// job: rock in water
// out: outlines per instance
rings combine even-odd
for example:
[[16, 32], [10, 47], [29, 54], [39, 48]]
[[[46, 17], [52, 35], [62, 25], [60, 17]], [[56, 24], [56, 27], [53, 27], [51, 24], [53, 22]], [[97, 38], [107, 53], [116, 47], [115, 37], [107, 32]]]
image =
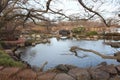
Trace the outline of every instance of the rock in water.
[[56, 69], [61, 71], [64, 72], [68, 72], [69, 70], [65, 65], [61, 64], [55, 67]]

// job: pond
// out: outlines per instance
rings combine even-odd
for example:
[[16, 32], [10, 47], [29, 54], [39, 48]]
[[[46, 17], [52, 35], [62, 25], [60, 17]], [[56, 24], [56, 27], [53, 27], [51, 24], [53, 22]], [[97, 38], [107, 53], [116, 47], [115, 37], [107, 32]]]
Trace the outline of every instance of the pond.
[[94, 54], [94, 53], [89, 52], [77, 51], [78, 53], [77, 57], [74, 53], [73, 53], [69, 51], [72, 46], [76, 46], [87, 49], [92, 49], [97, 51], [103, 54], [108, 55], [114, 55], [115, 51], [116, 53], [118, 49], [119, 51], [119, 48], [115, 49], [117, 48], [112, 48], [111, 46], [103, 44], [104, 41], [102, 40], [98, 40], [94, 41], [90, 40], [80, 40], [78, 41], [74, 39], [70, 40], [72, 39], [57, 40], [56, 38], [52, 38], [50, 39], [51, 43], [43, 44], [37, 44], [36, 46], [32, 47], [27, 47], [27, 48], [24, 54], [21, 55], [21, 58], [22, 60], [27, 62], [32, 66], [40, 67], [43, 63], [47, 61], [49, 63], [45, 66], [45, 70], [52, 68], [53, 68], [57, 65], [62, 64], [67, 64], [74, 65], [80, 67], [88, 67], [95, 66], [101, 63], [102, 62], [107, 62], [109, 64], [120, 64], [120, 63], [115, 60], [111, 59], [103, 59], [99, 56]]

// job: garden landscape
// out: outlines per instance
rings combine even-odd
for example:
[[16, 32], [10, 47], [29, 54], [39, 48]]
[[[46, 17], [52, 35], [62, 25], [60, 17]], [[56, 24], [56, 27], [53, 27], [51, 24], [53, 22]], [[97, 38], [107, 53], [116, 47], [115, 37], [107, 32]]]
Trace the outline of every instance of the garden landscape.
[[0, 0], [0, 80], [120, 80], [120, 0]]

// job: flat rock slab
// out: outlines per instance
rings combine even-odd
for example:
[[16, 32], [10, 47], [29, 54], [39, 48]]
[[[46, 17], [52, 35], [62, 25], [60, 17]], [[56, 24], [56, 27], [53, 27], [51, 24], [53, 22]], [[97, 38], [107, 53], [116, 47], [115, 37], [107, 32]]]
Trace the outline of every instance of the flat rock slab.
[[55, 78], [52, 80], [76, 80], [74, 78], [64, 73], [60, 73], [58, 74], [57, 74]]
[[0, 79], [2, 80], [6, 80], [4, 79], [8, 80], [7, 79], [9, 80], [9, 77], [13, 75], [19, 71], [21, 69], [19, 68], [4, 68], [4, 69], [0, 71]]
[[91, 76], [93, 80], [108, 80], [110, 77], [109, 73], [106, 72], [99, 69], [91, 69], [90, 72]]
[[53, 79], [56, 75], [56, 73], [50, 72], [48, 73], [46, 73], [40, 76], [38, 76], [37, 80], [53, 80]]
[[78, 68], [74, 68], [76, 69], [72, 69], [67, 73], [72, 76], [78, 80], [90, 80], [90, 76], [87, 70], [88, 69]]
[[30, 69], [26, 69], [21, 71], [14, 77], [14, 80], [16, 79], [17, 80], [35, 80], [37, 76], [35, 72]]

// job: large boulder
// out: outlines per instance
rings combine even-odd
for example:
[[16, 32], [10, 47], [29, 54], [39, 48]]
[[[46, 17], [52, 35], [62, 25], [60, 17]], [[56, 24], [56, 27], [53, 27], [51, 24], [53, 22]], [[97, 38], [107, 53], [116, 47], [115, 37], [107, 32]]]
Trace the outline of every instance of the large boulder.
[[78, 80], [91, 80], [91, 78], [87, 70], [88, 69], [79, 68], [76, 68], [72, 69], [67, 73]]
[[13, 68], [9, 67], [7, 68], [3, 68], [0, 72], [0, 80], [11, 80], [9, 78], [15, 75], [20, 69], [21, 68], [15, 68], [11, 67]]
[[89, 70], [92, 80], [108, 80], [110, 77], [109, 73], [107, 73], [107, 72], [100, 69], [97, 69], [93, 68]]
[[117, 71], [114, 65], [110, 64], [112, 65], [101, 66], [97, 68], [108, 73], [112, 75], [116, 75], [117, 73]]
[[65, 65], [61, 64], [57, 66], [54, 68], [60, 71], [65, 72], [65, 73], [69, 71], [69, 70]]
[[25, 69], [21, 71], [17, 74], [16, 75], [15, 77], [14, 75], [14, 79], [21, 80], [35, 80], [37, 76], [37, 74], [33, 71], [30, 69]]
[[117, 61], [120, 62], [120, 51], [117, 52], [113, 55], [117, 57], [118, 57]]
[[48, 73], [46, 73], [42, 75], [38, 76], [37, 80], [53, 80], [53, 79], [56, 75], [56, 73], [50, 72]]
[[107, 62], [101, 62], [101, 63], [96, 66], [106, 66], [107, 64]]
[[56, 69], [62, 72], [63, 72], [67, 73], [70, 69], [77, 68], [76, 66], [70, 65], [64, 64], [66, 65], [63, 64], [59, 64], [61, 65], [58, 65], [54, 68]]
[[74, 78], [67, 74], [63, 73], [58, 73], [60, 74], [57, 74], [55, 78], [52, 80], [76, 80]]
[[120, 65], [118, 65], [117, 64], [116, 69], [118, 72], [119, 75], [120, 73]]

